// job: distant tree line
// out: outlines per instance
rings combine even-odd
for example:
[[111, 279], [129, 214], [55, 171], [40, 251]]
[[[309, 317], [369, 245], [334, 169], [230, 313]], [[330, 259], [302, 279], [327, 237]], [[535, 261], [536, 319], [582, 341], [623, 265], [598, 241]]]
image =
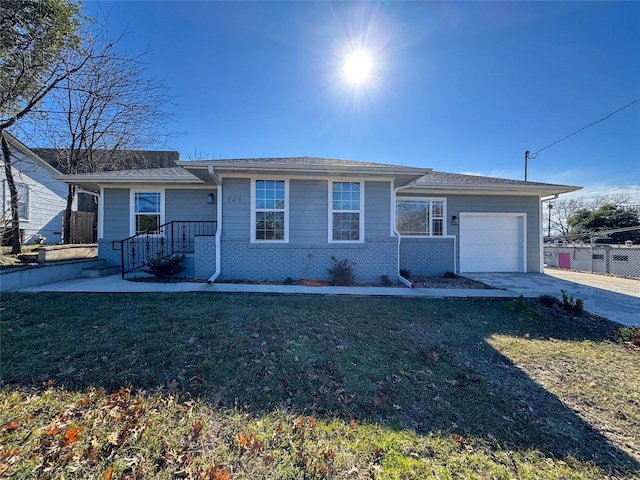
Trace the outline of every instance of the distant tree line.
[[[640, 206], [631, 204], [629, 195], [619, 194], [610, 194], [588, 199], [584, 197], [577, 197], [557, 200], [552, 202], [552, 208], [545, 208], [545, 215], [544, 226], [550, 225], [551, 236], [565, 237], [578, 240], [588, 239], [595, 232], [634, 227], [640, 227]], [[623, 243], [630, 240], [634, 243], [640, 243], [640, 229], [637, 230], [610, 234], [609, 238], [615, 243]]]

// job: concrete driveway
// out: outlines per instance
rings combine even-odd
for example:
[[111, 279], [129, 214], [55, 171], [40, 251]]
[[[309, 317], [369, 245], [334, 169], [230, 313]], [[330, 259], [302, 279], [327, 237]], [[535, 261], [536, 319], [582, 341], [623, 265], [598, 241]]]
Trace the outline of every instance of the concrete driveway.
[[491, 273], [465, 274], [464, 276], [495, 287], [522, 294], [526, 297], [534, 298], [546, 294], [561, 298], [561, 290], [565, 290], [569, 296], [582, 299], [587, 311], [627, 326], [640, 325], [640, 280], [555, 269], [545, 269], [545, 274]]

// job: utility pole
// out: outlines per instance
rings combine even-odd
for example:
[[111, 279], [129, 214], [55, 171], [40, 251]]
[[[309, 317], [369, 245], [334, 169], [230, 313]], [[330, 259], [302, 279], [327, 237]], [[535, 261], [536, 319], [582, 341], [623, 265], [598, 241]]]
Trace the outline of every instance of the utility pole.
[[553, 209], [553, 205], [550, 201], [548, 204], [548, 237], [551, 238], [551, 210]]
[[525, 160], [524, 167], [524, 180], [526, 183], [527, 179], [528, 162], [529, 156], [529, 151], [527, 150], [524, 155]]

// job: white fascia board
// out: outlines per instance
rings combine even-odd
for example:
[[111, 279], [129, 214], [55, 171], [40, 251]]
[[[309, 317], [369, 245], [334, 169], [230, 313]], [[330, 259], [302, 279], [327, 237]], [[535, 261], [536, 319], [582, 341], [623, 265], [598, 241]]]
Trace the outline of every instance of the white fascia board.
[[112, 176], [88, 175], [59, 175], [56, 179], [68, 184], [78, 184], [85, 185], [89, 184], [100, 185], [123, 184], [192, 184], [196, 185], [206, 183], [197, 177], [173, 177], [169, 176], [153, 177], [142, 175], [116, 177]]
[[577, 191], [583, 187], [563, 186], [558, 186], [550, 185], [549, 187], [537, 186], [515, 186], [509, 185], [501, 186], [493, 185], [489, 186], [449, 185], [422, 185], [418, 186], [412, 186], [404, 190], [403, 193], [420, 194], [424, 194], [425, 192], [443, 194], [495, 195], [514, 195], [529, 196], [552, 195]]

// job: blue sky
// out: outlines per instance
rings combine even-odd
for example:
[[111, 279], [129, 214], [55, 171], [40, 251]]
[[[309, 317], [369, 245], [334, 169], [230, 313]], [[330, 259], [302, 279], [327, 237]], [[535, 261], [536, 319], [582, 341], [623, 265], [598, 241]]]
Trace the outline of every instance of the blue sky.
[[[398, 164], [461, 173], [472, 173], [518, 179], [524, 178], [524, 151], [536, 151], [640, 98], [640, 2], [262, 2], [86, 1], [85, 10], [92, 16], [108, 10], [110, 32], [129, 31], [120, 47], [132, 56], [148, 48], [148, 73], [166, 84], [175, 100], [169, 130], [177, 133], [169, 147], [180, 151], [182, 159], [311, 156]], [[624, 191], [640, 203], [640, 101], [605, 120], [545, 150], [529, 163], [528, 180], [584, 186], [583, 196]], [[342, 69], [348, 53], [363, 47], [373, 58], [370, 80], [356, 87], [346, 80]]]

